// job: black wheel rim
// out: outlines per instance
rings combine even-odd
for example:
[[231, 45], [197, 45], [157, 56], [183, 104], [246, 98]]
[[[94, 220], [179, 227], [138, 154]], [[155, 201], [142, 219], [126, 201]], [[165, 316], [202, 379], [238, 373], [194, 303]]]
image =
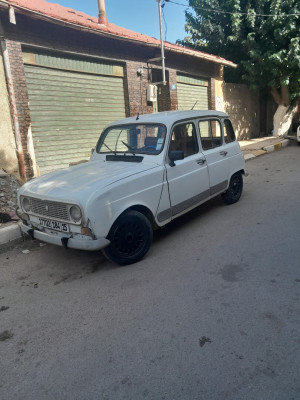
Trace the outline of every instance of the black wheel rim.
[[143, 229], [140, 224], [133, 222], [128, 221], [118, 226], [114, 234], [113, 242], [114, 246], [118, 253], [127, 256], [131, 257], [139, 253], [143, 249], [145, 241], [145, 233]]
[[232, 183], [230, 189], [231, 193], [233, 197], [236, 197], [240, 194], [242, 185], [240, 178], [237, 175], [232, 181]]

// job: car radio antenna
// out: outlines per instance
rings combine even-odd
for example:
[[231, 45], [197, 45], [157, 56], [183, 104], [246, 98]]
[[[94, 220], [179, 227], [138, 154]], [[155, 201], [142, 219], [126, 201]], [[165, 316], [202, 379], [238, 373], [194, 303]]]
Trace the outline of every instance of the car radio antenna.
[[196, 105], [198, 101], [197, 99], [196, 101], [191, 109], [192, 111]]

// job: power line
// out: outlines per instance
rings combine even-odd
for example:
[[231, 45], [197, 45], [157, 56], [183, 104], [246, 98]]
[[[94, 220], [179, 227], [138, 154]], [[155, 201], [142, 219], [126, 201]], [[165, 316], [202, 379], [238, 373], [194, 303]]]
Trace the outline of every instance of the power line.
[[[165, 0], [165, 2], [171, 3], [176, 5], [185, 7], [187, 10], [187, 8], [191, 8], [197, 10], [204, 11], [212, 13], [226, 14], [233, 15], [248, 15], [248, 13], [244, 12], [232, 12], [214, 9], [210, 9], [199, 7], [192, 7], [188, 5], [184, 4], [171, 0]], [[255, 13], [256, 18], [257, 17], [285, 17], [296, 16], [300, 16], [300, 13], [296, 13], [286, 14], [282, 13], [278, 14], [261, 14]]]

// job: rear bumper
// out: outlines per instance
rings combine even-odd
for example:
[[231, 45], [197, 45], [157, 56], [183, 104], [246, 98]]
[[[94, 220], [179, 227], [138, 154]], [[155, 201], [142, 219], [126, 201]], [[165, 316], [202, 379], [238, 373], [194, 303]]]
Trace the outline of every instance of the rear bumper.
[[90, 251], [94, 251], [102, 249], [106, 247], [110, 244], [110, 241], [105, 238], [95, 239], [77, 239], [69, 237], [49, 234], [32, 228], [22, 223], [20, 224], [21, 230], [25, 233], [29, 234], [33, 239], [37, 239], [43, 242], [63, 247], [73, 249], [85, 250]]

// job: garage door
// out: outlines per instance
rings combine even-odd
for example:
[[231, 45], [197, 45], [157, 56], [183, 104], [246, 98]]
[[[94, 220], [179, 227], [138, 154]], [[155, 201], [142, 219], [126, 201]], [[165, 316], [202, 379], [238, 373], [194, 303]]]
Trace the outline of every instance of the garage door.
[[125, 116], [125, 110], [123, 76], [123, 67], [109, 63], [104, 63], [82, 59], [65, 58], [34, 53], [24, 53], [24, 64], [32, 126], [31, 127], [36, 160], [40, 175], [57, 169], [67, 167], [70, 163], [89, 158], [92, 149], [95, 145], [102, 130], [108, 123]]
[[177, 85], [178, 107], [179, 110], [190, 110], [194, 105], [194, 109], [203, 110], [208, 108], [208, 80], [204, 80], [200, 78], [177, 74]]

